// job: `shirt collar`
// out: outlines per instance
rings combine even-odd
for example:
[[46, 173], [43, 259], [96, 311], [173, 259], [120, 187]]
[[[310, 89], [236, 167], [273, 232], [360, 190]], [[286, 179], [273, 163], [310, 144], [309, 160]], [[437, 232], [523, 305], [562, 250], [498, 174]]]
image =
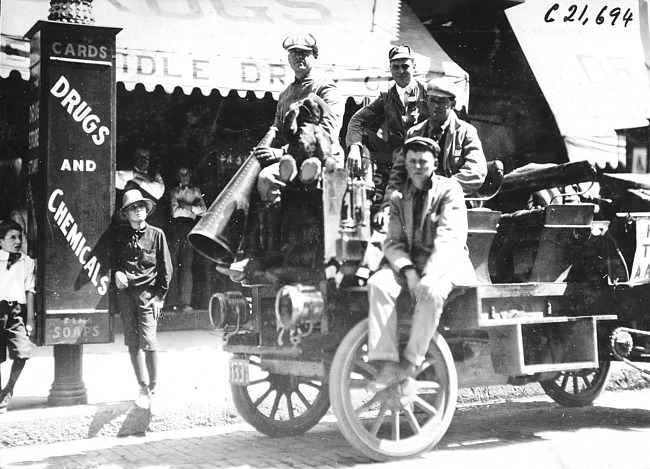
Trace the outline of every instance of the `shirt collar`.
[[[451, 121], [451, 113], [450, 113], [446, 120], [439, 128], [441, 129], [443, 135], [446, 131], [448, 127], [449, 128]], [[437, 128], [438, 126], [431, 121], [429, 119], [428, 124], [430, 129]]]
[[314, 72], [313, 67], [305, 76], [299, 79], [300, 78], [295, 77], [295, 82], [299, 83], [303, 83], [314, 79]]
[[[4, 250], [1, 250], [0, 248], [0, 261], [4, 261], [8, 260], [9, 256], [10, 253]], [[22, 252], [19, 252], [20, 255], [19, 260], [22, 258]]]
[[403, 88], [396, 84], [395, 82], [395, 89], [403, 104], [406, 104], [406, 96], [410, 96], [413, 92], [416, 86], [416, 84], [415, 80], [411, 80], [411, 81], [407, 86]]

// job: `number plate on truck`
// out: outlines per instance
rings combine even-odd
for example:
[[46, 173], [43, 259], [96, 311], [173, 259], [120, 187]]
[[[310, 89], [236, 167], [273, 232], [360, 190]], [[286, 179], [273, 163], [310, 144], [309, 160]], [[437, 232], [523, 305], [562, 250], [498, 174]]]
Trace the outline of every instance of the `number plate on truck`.
[[246, 386], [250, 384], [249, 377], [249, 363], [248, 359], [231, 358], [229, 362], [230, 368], [230, 375], [229, 383], [242, 386]]

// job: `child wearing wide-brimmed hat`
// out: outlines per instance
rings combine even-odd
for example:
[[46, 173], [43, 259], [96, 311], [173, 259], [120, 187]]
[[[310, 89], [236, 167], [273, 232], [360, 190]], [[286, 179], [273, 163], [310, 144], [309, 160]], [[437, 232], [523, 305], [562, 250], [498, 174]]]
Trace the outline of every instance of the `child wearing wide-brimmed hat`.
[[135, 402], [136, 406], [149, 409], [150, 413], [155, 414], [154, 395], [157, 379], [157, 342], [156, 333], [157, 325], [172, 276], [172, 263], [165, 235], [162, 230], [148, 224], [146, 220], [155, 209], [156, 205], [152, 200], [145, 198], [139, 190], [131, 189], [124, 194], [120, 214], [121, 218], [128, 221], [128, 225], [116, 227], [112, 258], [112, 269], [117, 290], [116, 304], [123, 323], [124, 343], [128, 348], [132, 363], [140, 389]]

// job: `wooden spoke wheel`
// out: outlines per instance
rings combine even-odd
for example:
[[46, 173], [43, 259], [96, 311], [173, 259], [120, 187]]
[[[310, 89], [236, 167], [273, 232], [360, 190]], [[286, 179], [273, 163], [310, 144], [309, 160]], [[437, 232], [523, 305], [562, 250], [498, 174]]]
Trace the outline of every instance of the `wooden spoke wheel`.
[[567, 407], [579, 407], [591, 405], [602, 392], [607, 384], [610, 372], [611, 361], [600, 361], [598, 368], [585, 369], [574, 371], [568, 371], [559, 373], [555, 378], [550, 380], [540, 381], [540, 384], [548, 396], [552, 398], [557, 403]]
[[[260, 367], [260, 358], [252, 355], [249, 359], [249, 367], [250, 383], [246, 386], [231, 384], [233, 400], [238, 411], [243, 419], [263, 434], [273, 437], [301, 435], [316, 425], [327, 412], [330, 406], [327, 382], [299, 376], [274, 374], [262, 371]], [[244, 358], [244, 355], [237, 354], [234, 358]]]
[[[438, 443], [448, 429], [455, 409], [458, 389], [457, 376], [452, 355], [443, 337], [438, 335], [431, 342], [426, 360], [426, 367], [415, 379], [394, 384], [376, 393], [372, 391], [372, 383], [379, 370], [378, 365], [368, 360], [367, 351], [368, 321], [364, 320], [351, 329], [337, 349], [330, 374], [330, 392], [332, 407], [342, 433], [349, 443], [366, 456], [379, 461], [412, 457], [428, 451]], [[404, 343], [410, 329], [400, 328], [400, 341]]]

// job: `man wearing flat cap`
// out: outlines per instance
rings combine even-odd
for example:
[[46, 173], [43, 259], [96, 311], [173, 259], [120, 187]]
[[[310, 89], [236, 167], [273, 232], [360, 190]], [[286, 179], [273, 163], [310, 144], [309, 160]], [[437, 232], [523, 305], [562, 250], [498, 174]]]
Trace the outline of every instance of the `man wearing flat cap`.
[[[395, 83], [385, 92], [380, 93], [379, 97], [372, 102], [355, 113], [350, 120], [347, 130], [346, 145], [349, 150], [347, 160], [349, 168], [353, 171], [361, 166], [362, 154], [372, 159], [379, 153], [390, 155], [397, 149], [402, 146], [408, 131], [412, 126], [428, 118], [425, 84], [419, 81], [414, 77], [415, 67], [414, 59], [410, 47], [402, 45], [391, 48], [388, 55], [390, 74]], [[384, 215], [380, 214], [376, 222], [383, 226]], [[377, 132], [381, 129], [384, 134], [380, 137]]]
[[291, 105], [315, 93], [328, 107], [328, 112], [324, 113], [321, 126], [332, 142], [332, 154], [338, 166], [342, 167], [344, 156], [339, 140], [345, 104], [334, 81], [316, 73], [314, 69], [319, 50], [315, 36], [309, 34], [299, 34], [286, 37], [281, 46], [288, 52], [288, 62], [295, 75], [295, 80], [280, 94], [273, 124], [253, 153], [263, 167], [258, 177], [257, 188], [261, 202], [258, 215], [259, 225], [254, 221], [252, 228], [244, 235], [237, 261], [229, 267], [242, 275], [231, 272], [231, 278], [236, 281], [241, 280], [250, 260], [258, 255], [255, 250], [259, 248], [257, 240], [261, 238], [267, 257], [271, 257], [279, 252], [280, 212], [280, 204], [281, 190], [285, 183], [280, 176], [280, 168], [279, 161], [284, 153], [283, 126], [285, 117]]
[[[439, 163], [436, 173], [457, 180], [460, 184], [466, 197], [471, 195], [481, 187], [487, 174], [487, 167], [486, 158], [476, 128], [470, 124], [458, 118], [453, 109], [456, 103], [456, 91], [450, 78], [440, 77], [427, 82], [426, 95], [429, 116], [427, 120], [410, 128], [406, 135], [408, 139], [416, 136], [429, 138], [437, 142], [440, 147]], [[399, 151], [395, 156], [382, 207], [387, 212], [391, 193], [395, 190], [401, 190], [406, 180], [407, 175], [404, 151]]]
[[[423, 137], [416, 137], [406, 140], [403, 147], [407, 177], [403, 188], [393, 193], [390, 199], [390, 211], [387, 235], [383, 245], [386, 265], [368, 280], [369, 321], [368, 358], [376, 363], [380, 371], [370, 386], [379, 391], [405, 380], [415, 378], [423, 366], [430, 343], [436, 332], [442, 312], [444, 302], [454, 286], [473, 285], [476, 279], [466, 245], [468, 230], [467, 214], [462, 187], [456, 179], [435, 175], [440, 149], [434, 140]], [[398, 304], [409, 304], [397, 301], [400, 296], [409, 298], [413, 313], [410, 336], [406, 348], [400, 353], [397, 331], [397, 316], [409, 311], [397, 311]]]

